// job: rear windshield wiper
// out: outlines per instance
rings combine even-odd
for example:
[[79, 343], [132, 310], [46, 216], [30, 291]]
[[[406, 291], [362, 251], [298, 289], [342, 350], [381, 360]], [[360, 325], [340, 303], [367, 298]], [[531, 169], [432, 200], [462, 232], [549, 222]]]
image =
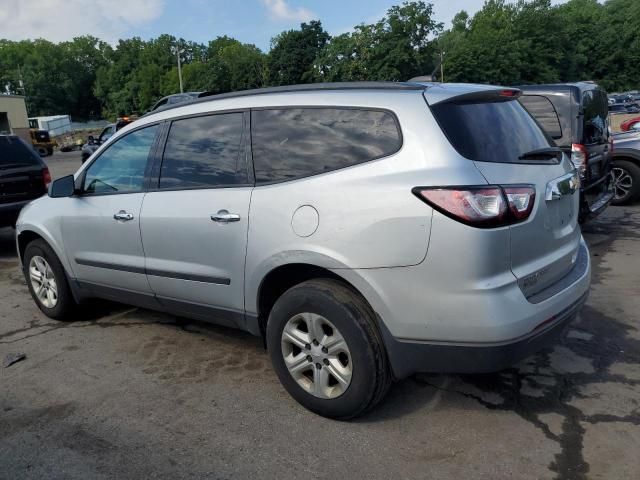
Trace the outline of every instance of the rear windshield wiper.
[[528, 152], [524, 153], [518, 157], [521, 160], [543, 159], [556, 158], [560, 158], [563, 152], [559, 147], [546, 147], [543, 148], [532, 150]]

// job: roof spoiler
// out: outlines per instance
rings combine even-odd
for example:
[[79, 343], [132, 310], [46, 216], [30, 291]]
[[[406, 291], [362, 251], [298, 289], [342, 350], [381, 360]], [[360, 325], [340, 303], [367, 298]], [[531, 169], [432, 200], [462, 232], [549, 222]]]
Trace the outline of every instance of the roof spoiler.
[[433, 102], [429, 102], [430, 105], [447, 104], [447, 103], [454, 104], [484, 103], [493, 102], [502, 102], [511, 101], [519, 98], [522, 94], [521, 90], [514, 88], [497, 88], [495, 89], [489, 89], [473, 91], [451, 96], [437, 100]]

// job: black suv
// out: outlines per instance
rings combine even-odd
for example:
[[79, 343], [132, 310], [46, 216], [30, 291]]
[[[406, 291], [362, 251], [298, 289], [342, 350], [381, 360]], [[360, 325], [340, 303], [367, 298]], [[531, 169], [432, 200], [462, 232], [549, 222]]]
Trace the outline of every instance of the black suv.
[[28, 202], [45, 194], [52, 178], [46, 165], [35, 150], [20, 138], [14, 135], [0, 135], [0, 227], [14, 226], [20, 211]]
[[570, 156], [572, 162], [579, 171], [582, 184], [581, 193], [580, 222], [596, 216], [606, 208], [613, 198], [611, 175], [611, 141], [609, 132], [608, 101], [606, 92], [593, 82], [580, 82], [568, 84], [553, 84], [517, 86], [523, 93], [519, 100], [560, 148]]

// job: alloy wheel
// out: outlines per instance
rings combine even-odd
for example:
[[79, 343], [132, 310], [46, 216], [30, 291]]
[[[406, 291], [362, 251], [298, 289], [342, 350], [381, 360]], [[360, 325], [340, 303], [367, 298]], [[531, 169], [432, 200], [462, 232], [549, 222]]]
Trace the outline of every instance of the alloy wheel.
[[52, 269], [46, 260], [40, 256], [33, 256], [30, 261], [29, 266], [29, 275], [32, 287], [38, 299], [43, 306], [50, 309], [55, 307], [58, 302], [58, 287]]
[[349, 386], [352, 378], [353, 369], [350, 352], [346, 341], [337, 328], [328, 320], [322, 316], [312, 313], [300, 313], [289, 319], [283, 330], [281, 338], [281, 348], [285, 364], [291, 375], [298, 385], [313, 396], [324, 399], [331, 399], [336, 398], [343, 394]]
[[633, 187], [633, 180], [630, 174], [626, 170], [619, 167], [615, 167], [612, 169], [613, 183], [614, 194], [616, 200], [620, 200], [626, 197], [629, 193]]

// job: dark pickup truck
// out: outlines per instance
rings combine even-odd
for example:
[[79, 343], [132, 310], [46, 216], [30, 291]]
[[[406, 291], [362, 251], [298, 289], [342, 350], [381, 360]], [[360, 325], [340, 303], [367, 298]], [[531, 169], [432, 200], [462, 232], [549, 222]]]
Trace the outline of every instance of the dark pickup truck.
[[581, 222], [596, 216], [604, 210], [614, 198], [611, 171], [611, 141], [609, 130], [608, 101], [606, 92], [593, 82], [579, 82], [568, 84], [526, 85], [518, 87], [523, 93], [519, 100], [560, 148], [568, 155], [580, 174], [581, 182], [581, 201], [579, 218]]
[[0, 227], [14, 226], [22, 207], [32, 200], [45, 194], [51, 179], [49, 170], [34, 148], [15, 135], [0, 135]]

